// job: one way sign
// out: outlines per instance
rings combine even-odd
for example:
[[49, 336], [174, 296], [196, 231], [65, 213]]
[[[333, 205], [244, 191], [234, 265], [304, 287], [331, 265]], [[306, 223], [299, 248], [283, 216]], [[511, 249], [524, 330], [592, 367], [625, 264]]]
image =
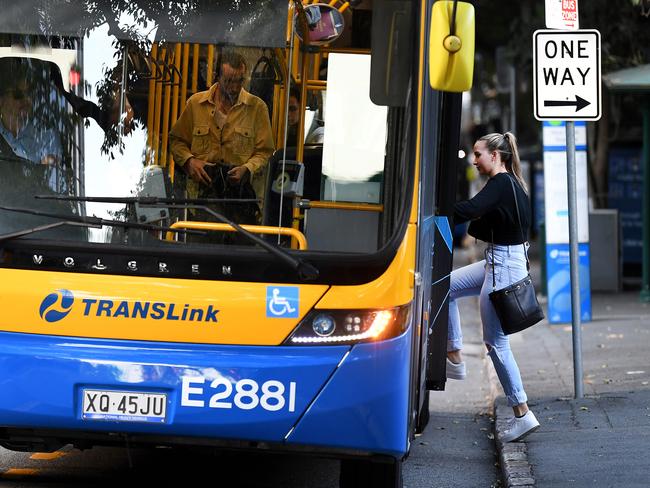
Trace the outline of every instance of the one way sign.
[[555, 30], [537, 30], [534, 34], [533, 50], [534, 64], [534, 113], [537, 120], [599, 120], [601, 116], [601, 76], [600, 33], [596, 30], [561, 31]]

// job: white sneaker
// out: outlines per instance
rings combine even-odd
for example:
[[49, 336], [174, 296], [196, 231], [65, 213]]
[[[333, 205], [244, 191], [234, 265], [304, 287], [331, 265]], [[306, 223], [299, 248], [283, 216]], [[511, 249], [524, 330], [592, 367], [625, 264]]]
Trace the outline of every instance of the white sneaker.
[[501, 439], [503, 443], [510, 442], [519, 441], [529, 434], [535, 431], [540, 425], [533, 413], [529, 410], [525, 415], [519, 418], [515, 417], [509, 421], [501, 436]]
[[446, 375], [447, 379], [464, 380], [466, 377], [466, 366], [465, 362], [458, 363], [454, 363], [447, 358], [446, 361]]

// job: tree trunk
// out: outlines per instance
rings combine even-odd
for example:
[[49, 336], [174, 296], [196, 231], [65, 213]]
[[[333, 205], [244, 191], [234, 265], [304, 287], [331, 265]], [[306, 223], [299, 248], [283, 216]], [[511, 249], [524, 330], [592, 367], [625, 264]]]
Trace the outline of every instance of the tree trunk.
[[592, 160], [593, 182], [594, 187], [593, 192], [594, 202], [596, 206], [602, 208], [607, 205], [608, 183], [607, 185], [609, 136], [609, 116], [610, 108], [609, 104], [610, 100], [608, 90], [603, 90], [602, 107], [602, 116], [596, 127], [597, 133], [595, 141], [595, 156]]

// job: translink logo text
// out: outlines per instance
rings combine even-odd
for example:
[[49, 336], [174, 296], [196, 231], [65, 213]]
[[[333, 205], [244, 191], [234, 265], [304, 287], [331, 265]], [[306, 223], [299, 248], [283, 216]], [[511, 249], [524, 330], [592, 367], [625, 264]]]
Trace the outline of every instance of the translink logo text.
[[210, 305], [208, 307], [192, 308], [188, 303], [181, 307], [173, 303], [138, 301], [131, 302], [127, 301], [116, 301], [101, 299], [93, 299], [87, 298], [81, 300], [84, 307], [83, 316], [89, 316], [119, 318], [166, 320], [177, 321], [209, 322], [218, 323], [217, 314], [219, 310]]
[[[75, 307], [83, 307], [83, 316], [136, 319], [144, 319], [214, 323], [218, 322], [217, 315], [219, 311], [212, 305], [205, 307], [193, 307], [189, 304], [180, 305], [175, 303], [140, 301], [116, 301], [105, 299], [84, 298]], [[62, 320], [71, 312], [75, 302], [75, 297], [70, 290], [60, 289], [46, 296], [39, 307], [39, 314], [43, 320], [51, 323]]]

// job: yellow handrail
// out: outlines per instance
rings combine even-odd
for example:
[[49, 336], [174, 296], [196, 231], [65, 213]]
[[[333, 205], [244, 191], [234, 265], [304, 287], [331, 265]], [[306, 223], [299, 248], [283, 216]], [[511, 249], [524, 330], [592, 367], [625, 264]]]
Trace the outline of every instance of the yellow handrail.
[[[290, 236], [297, 241], [300, 250], [307, 250], [307, 240], [303, 233], [296, 229], [283, 227], [277, 227], [253, 225], [244, 224], [240, 226], [250, 232], [255, 234], [278, 235]], [[171, 228], [176, 229], [180, 228], [198, 230], [207, 230], [235, 232], [235, 228], [229, 224], [198, 221], [179, 221], [171, 225]], [[168, 231], [166, 235], [166, 240], [173, 240], [174, 232]]]
[[[350, 5], [349, 1], [340, 0], [341, 5], [338, 7], [336, 7], [339, 12], [344, 12], [348, 7], [349, 9]], [[323, 3], [323, 0], [303, 0], [303, 4], [307, 5], [311, 3], [312, 4]], [[334, 7], [338, 2], [339, 4], [339, 0], [332, 0], [327, 4], [332, 7]]]
[[349, 48], [343, 47], [323, 46], [320, 50], [321, 54], [337, 53], [344, 54], [362, 54], [367, 55], [371, 54], [371, 50], [367, 48]]
[[380, 204], [354, 203], [335, 202], [323, 201], [309, 201], [309, 208], [333, 209], [342, 210], [354, 210], [358, 211], [383, 212], [384, 207]]

